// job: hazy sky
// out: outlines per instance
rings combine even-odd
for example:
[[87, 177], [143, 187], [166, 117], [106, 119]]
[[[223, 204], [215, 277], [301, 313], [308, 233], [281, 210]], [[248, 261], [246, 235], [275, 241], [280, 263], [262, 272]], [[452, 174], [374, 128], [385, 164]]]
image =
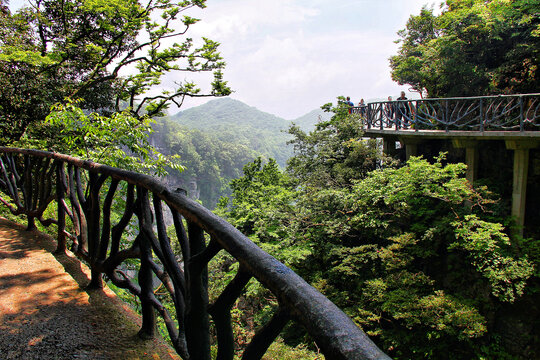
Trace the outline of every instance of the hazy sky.
[[[397, 52], [397, 31], [404, 28], [407, 20], [411, 14], [418, 14], [424, 4], [439, 4], [437, 0], [216, 0], [207, 0], [207, 8], [187, 14], [202, 20], [190, 29], [189, 36], [195, 38], [205, 36], [221, 43], [220, 50], [227, 64], [225, 78], [234, 91], [232, 97], [264, 111], [289, 119], [293, 119], [336, 99], [339, 95], [350, 96], [355, 104], [361, 99], [385, 98], [389, 95], [397, 97], [401, 90], [408, 91], [406, 86], [401, 87], [391, 80], [388, 58]], [[184, 108], [206, 102], [209, 98], [195, 101], [186, 101]], [[189, 74], [178, 74], [177, 80], [190, 79]], [[12, 7], [22, 1], [11, 0]]]
[[418, 14], [424, 4], [433, 4], [435, 0], [265, 0], [207, 0], [207, 7], [200, 16], [201, 22], [193, 28], [193, 33], [202, 34], [220, 42], [222, 54], [228, 65], [224, 75], [235, 92], [232, 97], [263, 110], [288, 119], [293, 119], [336, 99], [339, 95], [350, 96], [354, 103], [358, 103], [360, 99], [385, 98], [389, 95], [397, 97], [402, 89], [408, 90], [391, 81], [388, 58], [397, 52], [397, 31], [404, 28], [407, 20], [411, 14]]

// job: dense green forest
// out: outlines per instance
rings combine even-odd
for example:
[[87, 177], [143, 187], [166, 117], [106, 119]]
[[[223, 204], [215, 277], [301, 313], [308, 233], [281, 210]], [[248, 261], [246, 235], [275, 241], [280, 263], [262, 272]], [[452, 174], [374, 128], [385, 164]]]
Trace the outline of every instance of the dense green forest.
[[[280, 170], [274, 161], [264, 162], [260, 158], [245, 166], [243, 177], [232, 181], [233, 197], [220, 200], [217, 211], [264, 249], [295, 270], [344, 310], [391, 356], [400, 359], [470, 359], [535, 358], [540, 354], [537, 322], [539, 247], [533, 239], [511, 239], [502, 223], [507, 223], [506, 214], [498, 213], [497, 196], [484, 187], [472, 188], [464, 177], [465, 164], [447, 164], [443, 153], [432, 163], [420, 158], [412, 158], [404, 165], [381, 155], [376, 140], [363, 140], [359, 121], [341, 104], [331, 110], [335, 113], [331, 121], [321, 122], [310, 134], [293, 127], [295, 152], [285, 172]], [[268, 295], [255, 289], [249, 293], [245, 311], [256, 313], [259, 301]], [[284, 337], [293, 342], [300, 335], [290, 330]], [[228, 269], [227, 261], [223, 259], [220, 269]]]
[[275, 159], [281, 168], [285, 168], [286, 162], [293, 154], [293, 146], [287, 144], [293, 137], [286, 131], [293, 123], [306, 131], [312, 130], [318, 121], [329, 118], [328, 114], [320, 110], [315, 110], [297, 119], [289, 121], [256, 109], [236, 100], [225, 98], [211, 101], [203, 105], [185, 110], [173, 116], [158, 119], [152, 127], [154, 132], [150, 135], [150, 142], [165, 155], [179, 155], [184, 171], [170, 171], [165, 180], [172, 186], [185, 188], [191, 196], [198, 199], [208, 208], [213, 209], [220, 197], [231, 193], [229, 186], [231, 180], [241, 176], [243, 166], [258, 157]]

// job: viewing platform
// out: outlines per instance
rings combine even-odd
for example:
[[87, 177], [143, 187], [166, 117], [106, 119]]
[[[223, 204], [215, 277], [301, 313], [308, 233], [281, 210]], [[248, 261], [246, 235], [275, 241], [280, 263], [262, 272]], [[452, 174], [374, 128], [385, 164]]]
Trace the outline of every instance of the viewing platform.
[[500, 163], [500, 167], [506, 167], [500, 154], [481, 154], [488, 143], [496, 148], [501, 147], [513, 152], [512, 208], [511, 215], [515, 218], [521, 234], [525, 222], [528, 176], [532, 162], [529, 154], [540, 146], [540, 93], [534, 94], [506, 95], [458, 98], [421, 99], [373, 102], [364, 107], [353, 107], [351, 112], [360, 115], [364, 130], [364, 136], [383, 139], [383, 152], [391, 156], [399, 156], [400, 151], [404, 161], [411, 156], [427, 155], [428, 149], [433, 153], [433, 148], [437, 148], [441, 151], [454, 152], [464, 149], [464, 155], [458, 160], [467, 164], [467, 179], [472, 183], [477, 180], [482, 172], [482, 159]]
[[[362, 115], [366, 134], [381, 134], [381, 130], [399, 132], [407, 130], [412, 130], [420, 136], [432, 135], [438, 133], [443, 137], [456, 136], [492, 136], [496, 137], [507, 136], [518, 136], [510, 134], [522, 133], [520, 136], [540, 136], [535, 134], [540, 128], [540, 93], [534, 94], [508, 95], [456, 98], [440, 98], [373, 102], [364, 107], [353, 107], [352, 112]], [[405, 133], [411, 135], [411, 131]]]

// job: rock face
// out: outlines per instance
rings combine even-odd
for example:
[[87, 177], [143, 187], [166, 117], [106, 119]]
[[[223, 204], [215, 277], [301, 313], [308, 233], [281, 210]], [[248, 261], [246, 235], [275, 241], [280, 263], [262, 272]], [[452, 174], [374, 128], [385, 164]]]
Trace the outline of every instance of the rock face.
[[198, 182], [196, 177], [190, 177], [187, 181], [183, 178], [171, 175], [167, 176], [160, 180], [165, 183], [168, 187], [176, 189], [181, 189], [187, 192], [187, 194], [191, 199], [195, 200], [199, 200], [200, 196], [200, 190], [198, 187]]
[[190, 198], [194, 200], [198, 200], [200, 196], [200, 191], [198, 188], [197, 184], [197, 180], [196, 178], [192, 178], [189, 182], [188, 187], [188, 195]]

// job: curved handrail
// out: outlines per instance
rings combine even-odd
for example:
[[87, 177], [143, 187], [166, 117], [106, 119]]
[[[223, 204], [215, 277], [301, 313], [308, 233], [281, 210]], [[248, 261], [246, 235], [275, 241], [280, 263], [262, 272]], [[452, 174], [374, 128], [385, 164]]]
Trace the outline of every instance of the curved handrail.
[[[140, 336], [153, 336], [155, 327], [155, 310], [162, 316], [174, 346], [183, 359], [210, 359], [209, 316], [214, 320], [218, 347], [218, 359], [232, 359], [234, 354], [230, 309], [252, 276], [276, 296], [279, 306], [272, 319], [256, 333], [244, 352], [243, 359], [260, 359], [290, 319], [300, 323], [315, 340], [325, 356], [330, 359], [390, 359], [340, 309], [291, 270], [261, 249], [234, 227], [182, 193], [172, 190], [159, 181], [149, 176], [88, 161], [61, 154], [35, 150], [0, 147], [0, 188], [11, 197], [11, 202], [1, 197], [0, 201], [14, 213], [27, 215], [31, 228], [36, 218], [45, 225], [58, 224], [58, 253], [66, 250], [66, 238], [71, 238], [73, 251], [89, 263], [92, 274], [90, 286], [101, 287], [103, 273], [117, 286], [127, 289], [140, 298], [143, 318]], [[207, 264], [220, 250], [225, 250], [239, 262], [239, 271], [212, 305], [208, 303], [207, 282]], [[167, 235], [162, 206], [163, 202], [169, 207], [182, 252], [182, 262], [176, 259]], [[170, 294], [176, 313], [176, 322], [154, 293], [153, 277], [158, 277]], [[139, 231], [129, 247], [121, 248], [121, 237], [132, 218], [137, 218]], [[138, 283], [129, 278], [119, 267], [124, 261], [131, 258], [140, 260]], [[125, 211], [116, 225], [112, 226], [111, 207], [120, 197]], [[44, 210], [56, 199], [58, 206], [57, 219], [43, 219]], [[74, 235], [66, 230], [65, 216], [71, 219]], [[87, 178], [81, 177], [81, 170], [86, 171]], [[207, 245], [205, 232], [211, 238]], [[188, 223], [186, 232], [182, 218]]]
[[385, 130], [393, 129], [397, 130], [411, 128], [415, 130], [441, 130], [446, 132], [455, 130], [476, 131], [540, 131], [540, 93], [527, 94], [469, 97], [437, 98], [372, 102], [368, 104], [367, 114], [365, 124], [366, 129]]

